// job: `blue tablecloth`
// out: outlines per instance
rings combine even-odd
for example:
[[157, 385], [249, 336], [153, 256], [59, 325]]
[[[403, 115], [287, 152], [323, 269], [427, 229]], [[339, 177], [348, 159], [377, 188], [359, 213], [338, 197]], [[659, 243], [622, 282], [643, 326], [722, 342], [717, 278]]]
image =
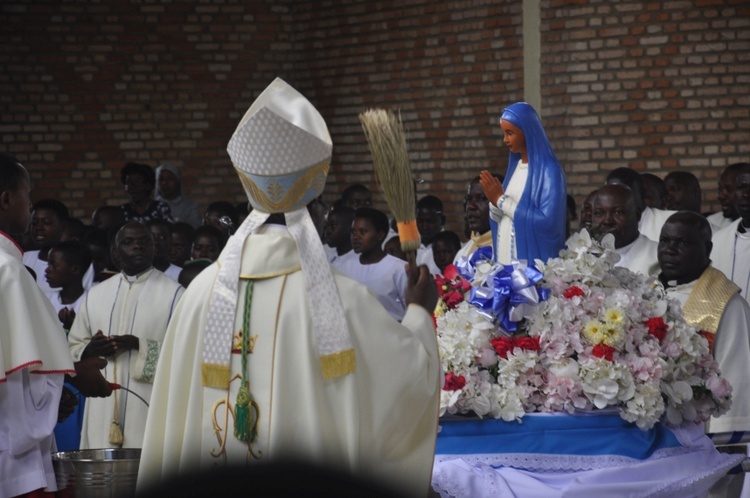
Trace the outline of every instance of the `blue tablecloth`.
[[704, 497], [709, 488], [740, 462], [745, 456], [719, 453], [704, 432], [703, 425], [688, 423], [676, 428], [668, 428], [659, 424], [646, 432], [620, 418], [617, 413], [577, 415], [557, 414], [527, 414], [520, 423], [489, 419], [475, 419], [464, 417], [441, 418], [433, 473], [433, 488], [445, 498], [494, 498], [498, 497], [543, 498], [622, 496], [637, 497]]

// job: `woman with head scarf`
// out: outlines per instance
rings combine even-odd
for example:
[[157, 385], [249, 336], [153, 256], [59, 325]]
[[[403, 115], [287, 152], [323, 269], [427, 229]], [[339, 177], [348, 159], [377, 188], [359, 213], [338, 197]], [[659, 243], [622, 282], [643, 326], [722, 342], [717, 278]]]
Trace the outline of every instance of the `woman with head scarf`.
[[159, 166], [156, 171], [157, 185], [157, 199], [164, 202], [169, 205], [172, 217], [174, 222], [185, 222], [196, 228], [201, 225], [201, 217], [199, 212], [197, 203], [191, 200], [185, 198], [182, 194], [180, 170], [175, 166], [169, 163], [164, 163]]
[[548, 258], [557, 257], [565, 242], [566, 196], [566, 181], [565, 176], [548, 140], [536, 111], [528, 103], [520, 102], [507, 107], [502, 114], [500, 124], [504, 134], [503, 143], [510, 148], [510, 154], [507, 173], [502, 184], [488, 171], [481, 172], [480, 181], [485, 194], [490, 201], [490, 217], [493, 240], [494, 259], [499, 263], [508, 265], [514, 259], [525, 260], [532, 265], [536, 258], [546, 262]]

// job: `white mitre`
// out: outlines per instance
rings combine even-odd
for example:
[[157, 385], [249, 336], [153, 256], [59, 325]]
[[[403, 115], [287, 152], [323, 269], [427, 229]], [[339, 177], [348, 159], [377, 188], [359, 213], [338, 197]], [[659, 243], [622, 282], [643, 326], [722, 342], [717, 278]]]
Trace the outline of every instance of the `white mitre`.
[[333, 378], [353, 372], [355, 368], [355, 356], [342, 305], [322, 244], [305, 205], [322, 193], [330, 165], [332, 142], [325, 122], [319, 113], [307, 99], [278, 77], [263, 92], [244, 115], [228, 144], [227, 150], [250, 202], [254, 208], [223, 250], [218, 260], [220, 268], [213, 290], [207, 318], [202, 369], [203, 385], [224, 388], [229, 381], [234, 319], [237, 306], [241, 257], [245, 238], [262, 226], [271, 213], [284, 213], [288, 230], [296, 242], [305, 282], [315, 341], [320, 355], [322, 372], [325, 378]]

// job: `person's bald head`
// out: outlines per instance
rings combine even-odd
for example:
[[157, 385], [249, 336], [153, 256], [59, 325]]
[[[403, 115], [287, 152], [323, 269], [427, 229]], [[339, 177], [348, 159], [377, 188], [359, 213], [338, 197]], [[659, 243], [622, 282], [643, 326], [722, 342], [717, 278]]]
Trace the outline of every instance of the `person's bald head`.
[[635, 196], [630, 188], [622, 184], [604, 185], [598, 189], [593, 201], [592, 221], [594, 232], [603, 233], [612, 233], [615, 238], [615, 247], [620, 248], [626, 246], [635, 241], [639, 234], [638, 225], [640, 219], [641, 211], [637, 206]]
[[674, 281], [678, 284], [689, 283], [700, 277], [710, 263], [712, 229], [706, 217], [692, 211], [679, 211], [668, 218], [661, 230], [658, 251], [658, 260], [661, 268], [663, 281]]

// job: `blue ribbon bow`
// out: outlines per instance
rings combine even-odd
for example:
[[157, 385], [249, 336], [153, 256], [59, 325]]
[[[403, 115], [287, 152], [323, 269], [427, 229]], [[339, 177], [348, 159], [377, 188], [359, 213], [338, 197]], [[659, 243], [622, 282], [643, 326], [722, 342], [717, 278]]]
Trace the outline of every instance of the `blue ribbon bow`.
[[480, 313], [497, 323], [506, 333], [514, 333], [517, 329], [517, 322], [531, 315], [538, 304], [548, 299], [549, 295], [549, 289], [535, 287], [544, 278], [542, 273], [533, 266], [528, 266], [525, 260], [515, 260], [509, 265], [494, 264], [490, 273], [483, 282], [474, 282], [477, 264], [486, 261], [492, 262], [492, 247], [484, 247], [479, 249], [469, 258], [460, 258], [456, 265], [460, 275], [471, 282], [473, 287], [470, 294], [469, 303], [479, 309]]

